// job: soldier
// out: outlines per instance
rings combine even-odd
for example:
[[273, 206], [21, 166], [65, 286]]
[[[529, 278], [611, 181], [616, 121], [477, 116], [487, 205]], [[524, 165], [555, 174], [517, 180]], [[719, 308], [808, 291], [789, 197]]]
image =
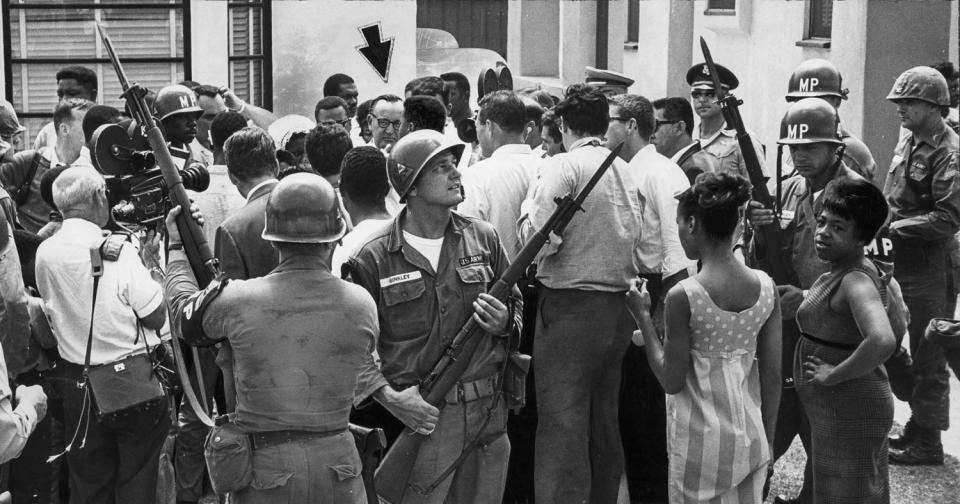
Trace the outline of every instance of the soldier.
[[887, 99], [895, 103], [902, 127], [910, 132], [898, 142], [884, 188], [892, 212], [889, 231], [894, 247], [895, 276], [900, 283], [911, 318], [909, 327], [912, 370], [911, 418], [905, 427], [903, 436], [891, 439], [890, 463], [907, 465], [939, 465], [943, 463], [943, 450], [939, 435], [949, 427], [949, 376], [941, 346], [923, 342], [924, 331], [931, 319], [952, 314], [954, 304], [949, 261], [949, 252], [957, 247], [955, 235], [960, 227], [960, 179], [958, 175], [958, 135], [945, 124], [941, 116], [950, 103], [947, 81], [933, 68], [920, 66], [907, 70], [898, 77]]
[[[749, 179], [749, 174], [736, 137], [736, 131], [726, 124], [721, 108], [717, 101], [717, 94], [714, 88], [714, 82], [705, 63], [701, 63], [691, 67], [686, 74], [686, 79], [691, 88], [691, 97], [694, 110], [701, 120], [697, 136], [703, 151], [716, 159], [711, 165], [717, 172], [735, 173]], [[717, 64], [718, 77], [722, 87], [728, 92], [737, 88], [740, 83], [733, 72], [721, 65]], [[762, 162], [764, 150], [756, 135], [749, 133], [765, 176], [767, 172]]]
[[198, 127], [198, 121], [203, 113], [203, 109], [199, 106], [196, 94], [188, 87], [177, 84], [162, 88], [157, 94], [154, 104], [154, 113], [163, 128], [170, 152], [178, 168], [182, 169], [196, 163], [201, 164], [205, 167], [213, 163], [212, 154], [197, 141]]
[[323, 178], [311, 173], [292, 174], [276, 184], [267, 202], [263, 237], [279, 249], [280, 263], [273, 271], [261, 278], [216, 282], [199, 292], [174, 223], [179, 207], [170, 212], [167, 219], [169, 261], [165, 287], [175, 322], [187, 343], [206, 346], [226, 338], [233, 350], [237, 407], [231, 420], [241, 432], [248, 435], [252, 452], [252, 485], [232, 493], [232, 503], [292, 503], [324, 501], [366, 503], [360, 472], [361, 462], [353, 438], [347, 429], [350, 406], [361, 367], [376, 344], [378, 329], [375, 306], [367, 292], [330, 274], [330, 263], [335, 244], [346, 230], [334, 189]]
[[[822, 98], [838, 109], [843, 100], [848, 99], [848, 90], [842, 87], [842, 77], [838, 69], [829, 61], [822, 59], [811, 59], [803, 62], [795, 69], [790, 78], [786, 97], [787, 103], [792, 103], [804, 98], [813, 97]], [[882, 182], [877, 179], [877, 166], [870, 151], [862, 141], [845, 130], [841, 124], [838, 128], [841, 140], [845, 147], [843, 154], [845, 164], [866, 179], [878, 185]], [[784, 166], [792, 166], [792, 160], [785, 154], [783, 160]]]
[[585, 69], [585, 81], [588, 86], [597, 88], [609, 98], [616, 95], [622, 94], [626, 94], [628, 89], [635, 81], [622, 73], [609, 70], [595, 68], [588, 65]]
[[[786, 180], [782, 188], [780, 228], [784, 236], [780, 250], [763, 250], [757, 240], [760, 235], [755, 233], [751, 247], [751, 259], [763, 267], [764, 261], [782, 261], [790, 277], [789, 284], [778, 285], [783, 322], [782, 339], [783, 356], [782, 365], [783, 387], [773, 445], [773, 456], [776, 460], [788, 450], [795, 436], [799, 435], [809, 456], [809, 426], [794, 387], [793, 366], [793, 352], [800, 335], [794, 319], [805, 289], [809, 288], [820, 275], [828, 271], [828, 265], [817, 257], [814, 242], [817, 215], [821, 207], [822, 191], [831, 180], [847, 177], [861, 179], [859, 175], [844, 164], [838, 149], [843, 145], [839, 135], [836, 108], [821, 98], [805, 98], [791, 105], [782, 121], [780, 143], [789, 147], [799, 175]], [[758, 202], [751, 202], [747, 221], [753, 226], [776, 225], [772, 209], [764, 209]], [[779, 495], [775, 503], [809, 502], [812, 482], [809, 462], [804, 471], [804, 485], [796, 501]]]
[[[436, 484], [436, 489], [423, 495], [408, 493], [404, 503], [499, 503], [502, 499], [510, 447], [506, 434], [506, 406], [499, 396], [501, 389], [500, 371], [506, 358], [508, 338], [518, 336], [522, 308], [517, 291], [505, 303], [485, 294], [496, 278], [504, 272], [510, 262], [492, 225], [451, 211], [464, 199], [456, 166], [464, 146], [447, 141], [442, 133], [426, 130], [411, 133], [399, 140], [390, 153], [389, 176], [405, 206], [388, 227], [376, 233], [347, 265], [354, 280], [370, 292], [377, 303], [382, 331], [377, 350], [382, 360], [382, 373], [373, 366], [361, 381], [358, 397], [372, 396], [393, 412], [387, 383], [413, 397], [411, 411], [421, 408], [420, 419], [410, 414], [400, 418], [409, 428], [427, 436], [413, 465], [409, 484], [422, 488]], [[486, 333], [457, 385], [448, 394], [437, 418], [436, 409], [421, 399], [415, 384], [428, 373], [454, 336], [471, 316]], [[468, 452], [463, 451], [470, 440], [482, 440], [482, 445]]]

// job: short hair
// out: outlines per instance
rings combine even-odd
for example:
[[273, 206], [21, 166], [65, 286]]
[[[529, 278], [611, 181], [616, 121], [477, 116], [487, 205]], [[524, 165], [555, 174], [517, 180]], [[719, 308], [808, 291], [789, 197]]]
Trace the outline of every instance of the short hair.
[[61, 68], [56, 75], [56, 81], [67, 79], [73, 79], [90, 93], [91, 97], [95, 99], [97, 95], [98, 85], [98, 80], [97, 75], [92, 69], [82, 66], [77, 65]]
[[95, 199], [98, 192], [105, 191], [105, 181], [102, 175], [93, 168], [80, 166], [81, 167], [71, 167], [65, 170], [52, 182], [52, 194], [55, 207], [62, 212], [67, 210], [79, 208], [87, 208]]
[[541, 121], [545, 110], [541, 104], [529, 96], [521, 96], [521, 101], [523, 102], [525, 110], [525, 122], [533, 121], [537, 127], [541, 127]]
[[465, 75], [459, 72], [447, 72], [440, 75], [440, 78], [445, 82], [453, 82], [455, 86], [461, 94], [469, 97], [470, 93], [470, 86], [469, 81]]
[[697, 176], [693, 186], [679, 195], [678, 215], [685, 217], [693, 216], [698, 220], [701, 230], [710, 238], [720, 241], [730, 238], [734, 232], [742, 215], [741, 209], [750, 198], [751, 184], [747, 179], [737, 174], [706, 172]]
[[555, 108], [557, 116], [562, 118], [566, 127], [579, 135], [600, 136], [604, 135], [609, 125], [609, 110], [608, 99], [599, 89], [582, 84], [574, 84], [567, 88], [564, 98]]
[[442, 79], [435, 76], [425, 76], [413, 80], [408, 83], [405, 88], [405, 93], [409, 91], [413, 97], [418, 95], [440, 97], [444, 106], [449, 105], [449, 90], [445, 87]]
[[198, 84], [196, 87], [192, 88], [198, 98], [201, 96], [206, 96], [212, 98], [216, 98], [219, 94], [219, 89], [215, 86], [204, 84]]
[[824, 210], [828, 210], [840, 217], [853, 221], [857, 228], [858, 237], [866, 243], [870, 242], [887, 220], [889, 210], [889, 206], [881, 190], [868, 181], [860, 178], [855, 179], [843, 177], [829, 182], [825, 188], [822, 205]]
[[53, 118], [54, 126], [57, 130], [64, 121], [73, 119], [73, 113], [75, 110], [82, 111], [88, 110], [94, 106], [94, 102], [88, 100], [77, 98], [69, 98], [55, 104]]
[[544, 112], [541, 118], [540, 128], [541, 130], [541, 137], [548, 135], [558, 140], [557, 141], [562, 143], [562, 133], [557, 122], [556, 113], [552, 108]]
[[211, 145], [214, 150], [223, 150], [224, 144], [229, 137], [238, 131], [242, 130], [248, 125], [247, 120], [243, 115], [235, 111], [226, 110], [217, 114], [211, 122], [209, 130], [211, 139]]
[[409, 123], [415, 124], [417, 129], [430, 129], [443, 133], [446, 122], [446, 110], [441, 102], [433, 96], [424, 96], [416, 95], [406, 99], [404, 102], [404, 119]]
[[370, 108], [368, 115], [373, 112], [376, 106], [382, 101], [390, 103], [395, 103], [404, 101], [403, 99], [396, 95], [390, 94], [384, 94], [378, 96], [371, 101]]
[[543, 109], [546, 110], [554, 107], [559, 102], [554, 96], [543, 90], [535, 87], [525, 88], [516, 92], [522, 96], [527, 96], [538, 102]]
[[957, 78], [960, 73], [952, 62], [948, 61], [945, 61], [930, 65], [933, 68], [939, 72], [943, 75], [945, 79], [949, 80], [953, 78]]
[[276, 146], [270, 135], [264, 130], [255, 126], [243, 128], [230, 136], [223, 144], [223, 149], [229, 173], [241, 181], [245, 181], [264, 176], [277, 174]]
[[312, 167], [320, 175], [326, 177], [338, 174], [344, 157], [353, 146], [349, 133], [340, 124], [318, 125], [307, 134], [304, 146], [307, 157]]
[[683, 121], [685, 131], [688, 136], [692, 136], [694, 123], [694, 114], [693, 109], [688, 99], [680, 97], [669, 97], [656, 100], [652, 103], [655, 110], [662, 110], [664, 119], [668, 121]]
[[380, 150], [372, 146], [361, 146], [352, 149], [344, 155], [341, 167], [340, 190], [355, 203], [366, 208], [377, 208], [385, 205], [384, 199], [390, 190], [386, 168], [386, 158]]
[[353, 78], [345, 74], [337, 73], [327, 78], [323, 86], [323, 96], [325, 97], [338, 96], [339, 94], [341, 85], [346, 84], [354, 84], [355, 82]]
[[319, 100], [315, 106], [314, 117], [316, 121], [321, 110], [330, 110], [339, 107], [343, 108], [344, 112], [349, 112], [349, 107], [345, 100], [344, 100], [338, 96], [326, 96]]
[[656, 123], [652, 105], [648, 99], [642, 96], [629, 94], [620, 94], [611, 98], [612, 104], [619, 107], [621, 116], [627, 119], [632, 119], [636, 121], [638, 134], [642, 139], [647, 140], [651, 137], [654, 131]]
[[82, 127], [84, 134], [85, 142], [89, 143], [95, 130], [99, 127], [105, 124], [119, 123], [121, 119], [121, 112], [117, 109], [113, 107], [105, 105], [94, 105], [87, 111], [82, 122]]
[[359, 104], [357, 108], [357, 114], [356, 118], [359, 124], [363, 124], [367, 116], [371, 113], [372, 107], [374, 100], [370, 99], [372, 100], [367, 100]]
[[521, 133], [526, 123], [526, 108], [522, 100], [512, 91], [500, 90], [486, 94], [480, 101], [478, 119], [481, 123], [490, 120], [506, 132], [513, 133]]
[[182, 80], [177, 83], [177, 84], [182, 85], [190, 89], [196, 93], [196, 89], [201, 85], [197, 82], [192, 80]]

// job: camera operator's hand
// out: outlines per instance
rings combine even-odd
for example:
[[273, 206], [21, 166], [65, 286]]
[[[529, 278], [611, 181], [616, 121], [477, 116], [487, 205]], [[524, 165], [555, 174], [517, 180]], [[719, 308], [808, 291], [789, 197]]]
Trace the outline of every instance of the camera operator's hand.
[[159, 267], [160, 263], [160, 257], [159, 253], [161, 244], [161, 238], [159, 233], [155, 229], [151, 229], [146, 232], [141, 242], [140, 255], [143, 264], [149, 269]]
[[[169, 239], [169, 244], [182, 243], [181, 236], [175, 219], [179, 216], [181, 209], [179, 205], [177, 205], [170, 210], [165, 220], [165, 225]], [[202, 226], [204, 222], [199, 206], [195, 202], [191, 202], [191, 208], [190, 206], [191, 215], [198, 224]]]

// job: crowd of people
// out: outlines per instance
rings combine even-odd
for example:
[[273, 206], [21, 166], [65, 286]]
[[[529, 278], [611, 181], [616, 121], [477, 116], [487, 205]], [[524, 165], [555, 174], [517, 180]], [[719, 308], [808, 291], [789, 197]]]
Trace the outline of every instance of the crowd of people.
[[[115, 131], [141, 135], [129, 111], [96, 104], [98, 74], [80, 65], [56, 73], [58, 104], [30, 149], [17, 150], [24, 130], [9, 102], [0, 105], [0, 341], [0, 459], [12, 503], [194, 503], [212, 492], [235, 503], [368, 502], [373, 486], [388, 503], [615, 503], [625, 477], [631, 502], [758, 503], [766, 499], [774, 465], [799, 435], [807, 460], [800, 494], [775, 496], [775, 503], [889, 503], [888, 464], [942, 465], [941, 432], [949, 428], [949, 366], [960, 373], [960, 322], [953, 321], [960, 276], [960, 183], [957, 128], [958, 72], [950, 63], [910, 68], [891, 83], [890, 112], [900, 118], [899, 140], [890, 166], [844, 128], [837, 112], [848, 92], [835, 65], [820, 59], [804, 61], [787, 80], [789, 106], [777, 136], [778, 166], [767, 166], [760, 137], [742, 143], [718, 100], [740, 85], [733, 70], [696, 64], [685, 75], [691, 95], [650, 98], [626, 92], [625, 76], [606, 71], [555, 96], [542, 89], [475, 89], [461, 73], [418, 77], [397, 94], [361, 100], [363, 87], [345, 74], [330, 75], [311, 115], [279, 116], [244, 101], [228, 88], [183, 81], [145, 94], [175, 167], [188, 179], [192, 206], [152, 208], [131, 180], [153, 157], [128, 153]], [[578, 196], [604, 163], [608, 166], [567, 226], [533, 250], [563, 196]], [[381, 429], [388, 445], [417, 441], [416, 450], [391, 450], [379, 473], [358, 444], [357, 426]], [[899, 436], [891, 435], [894, 397], [910, 404], [912, 416]], [[219, 274], [211, 279], [198, 264], [198, 241], [210, 242]], [[512, 264], [531, 262], [518, 282], [494, 288]], [[473, 331], [462, 347], [453, 345], [468, 322]], [[193, 219], [203, 235], [187, 237]]]

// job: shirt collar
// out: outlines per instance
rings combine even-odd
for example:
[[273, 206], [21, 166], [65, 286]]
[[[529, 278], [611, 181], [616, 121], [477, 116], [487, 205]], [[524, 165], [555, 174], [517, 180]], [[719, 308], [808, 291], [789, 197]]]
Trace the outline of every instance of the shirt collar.
[[699, 143], [695, 141], [679, 150], [669, 159], [676, 163], [684, 154]]
[[[406, 216], [408, 207], [404, 206], [394, 219], [391, 227], [388, 245], [389, 252], [395, 252], [399, 251], [402, 243], [402, 223]], [[467, 227], [470, 223], [469, 219], [455, 212], [451, 212], [451, 218], [444, 235], [451, 233], [461, 235], [463, 229]]]
[[529, 145], [520, 143], [522, 144], [505, 144], [496, 149], [490, 157], [491, 159], [502, 156], [519, 155], [528, 155], [532, 153], [532, 149]]
[[939, 128], [936, 129], [927, 136], [921, 136], [914, 133], [913, 136], [915, 140], [913, 145], [915, 146], [921, 143], [926, 143], [933, 147], [937, 147], [948, 130], [948, 128], [944, 122], [940, 120], [939, 124]]
[[591, 144], [602, 145], [602, 140], [598, 137], [588, 136], [580, 139], [571, 144], [569, 151], [572, 151], [580, 147]]
[[74, 236], [85, 236], [90, 235], [103, 236], [103, 231], [101, 227], [90, 221], [80, 218], [75, 217], [71, 218], [63, 219], [62, 225], [58, 233], [68, 234]]
[[275, 179], [269, 179], [271, 180], [266, 180], [260, 183], [255, 186], [249, 191], [247, 195], [246, 202], [249, 203], [253, 198], [257, 196], [258, 190], [265, 186], [269, 184], [274, 184], [278, 181]]

